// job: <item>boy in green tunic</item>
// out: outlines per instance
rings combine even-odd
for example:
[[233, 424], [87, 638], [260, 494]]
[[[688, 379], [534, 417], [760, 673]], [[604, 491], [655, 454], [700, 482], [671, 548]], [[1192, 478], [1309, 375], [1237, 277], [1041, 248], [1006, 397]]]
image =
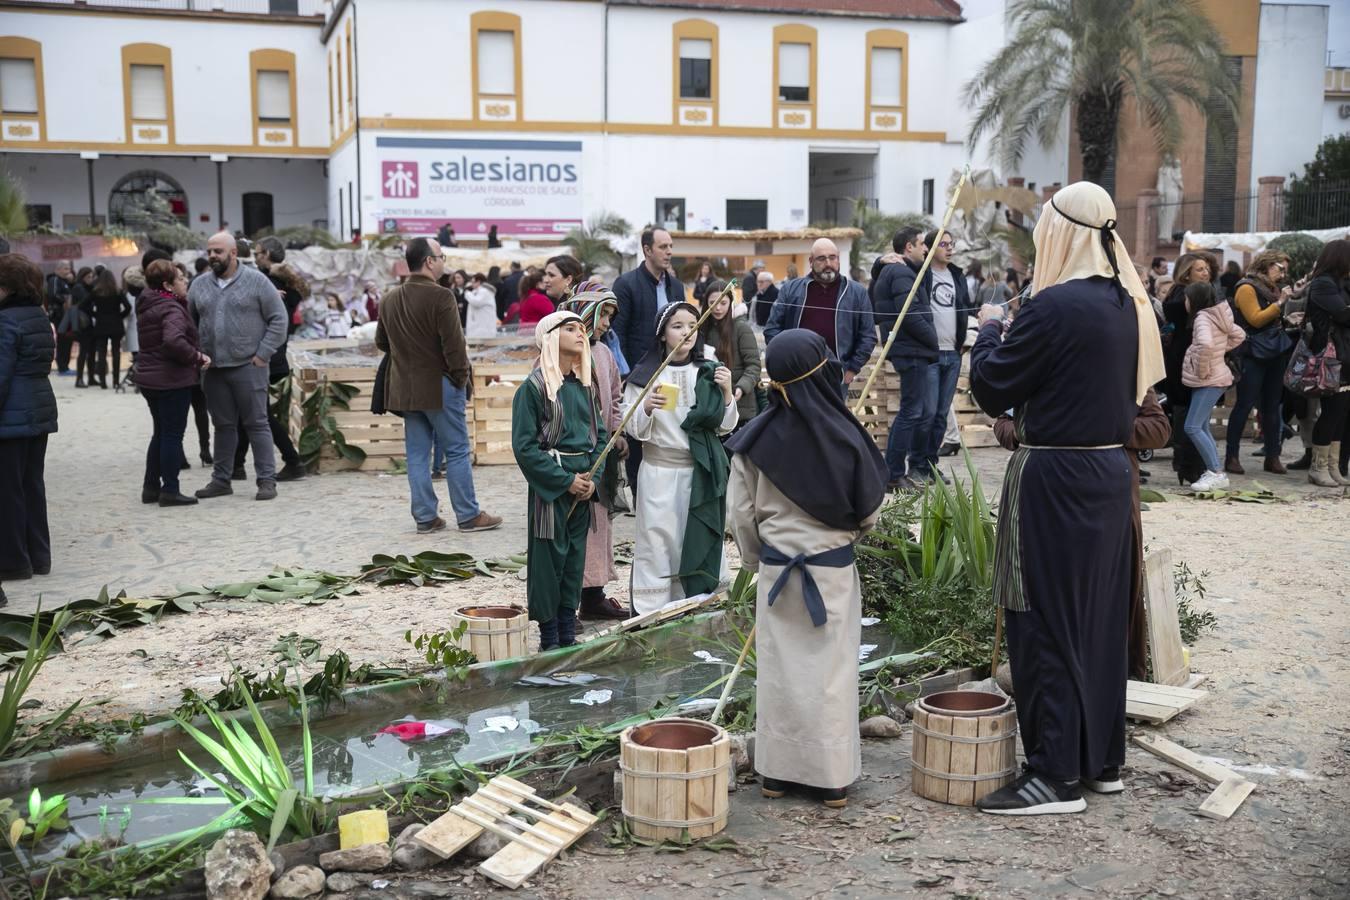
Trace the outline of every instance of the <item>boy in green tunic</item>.
[[589, 473], [608, 437], [599, 409], [599, 399], [592, 379], [589, 341], [582, 318], [571, 312], [556, 312], [539, 321], [535, 338], [541, 350], [539, 365], [515, 393], [512, 409], [512, 448], [529, 488], [527, 593], [530, 618], [539, 623], [542, 651], [576, 644], [576, 611], [580, 603], [587, 539], [595, 488]]

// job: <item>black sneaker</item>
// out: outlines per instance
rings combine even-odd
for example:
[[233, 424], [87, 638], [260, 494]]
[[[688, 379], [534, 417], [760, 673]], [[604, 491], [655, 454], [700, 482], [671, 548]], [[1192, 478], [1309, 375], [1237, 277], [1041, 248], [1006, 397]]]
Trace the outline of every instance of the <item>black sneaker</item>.
[[257, 491], [255, 495], [255, 500], [262, 501], [275, 499], [277, 495], [276, 482], [272, 480], [261, 480], [257, 482]]
[[1110, 766], [1103, 769], [1095, 779], [1086, 778], [1082, 780], [1082, 785], [1099, 794], [1111, 794], [1123, 792], [1124, 788], [1120, 775], [1119, 767]]
[[1077, 813], [1087, 809], [1078, 783], [1070, 784], [1053, 780], [1039, 774], [1027, 768], [1014, 782], [980, 799], [976, 804], [981, 811], [1001, 815], [1035, 815]]
[[157, 502], [160, 507], [174, 507], [196, 505], [199, 500], [195, 497], [188, 496], [177, 492], [163, 492], [158, 495]]
[[281, 470], [277, 473], [276, 481], [281, 482], [303, 479], [307, 474], [303, 465], [299, 461], [285, 464]]
[[143, 504], [153, 504], [158, 502], [160, 493], [159, 487], [143, 487], [141, 499]]
[[195, 492], [195, 496], [201, 499], [205, 499], [229, 495], [233, 495], [233, 487], [227, 482], [221, 482], [213, 479], [206, 487], [199, 489]]

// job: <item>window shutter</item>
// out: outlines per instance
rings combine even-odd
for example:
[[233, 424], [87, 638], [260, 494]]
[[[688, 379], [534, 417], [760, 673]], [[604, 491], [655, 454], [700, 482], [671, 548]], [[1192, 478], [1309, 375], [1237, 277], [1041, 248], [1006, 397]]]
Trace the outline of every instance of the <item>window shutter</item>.
[[482, 30], [478, 32], [478, 89], [480, 94], [497, 95], [514, 95], [516, 91], [515, 80], [515, 32]]
[[288, 72], [280, 71], [259, 71], [257, 76], [258, 116], [263, 121], [290, 121], [292, 116], [290, 94], [290, 76]]
[[711, 60], [712, 48], [712, 42], [708, 39], [682, 39], [680, 41], [680, 59], [688, 59]]
[[781, 43], [779, 47], [779, 87], [810, 88], [810, 45], [801, 43]]
[[38, 110], [38, 101], [35, 62], [30, 59], [0, 59], [0, 109], [7, 113], [21, 113], [36, 114]]
[[876, 47], [872, 49], [871, 66], [871, 105], [885, 107], [901, 107], [902, 51], [898, 48], [886, 48]]
[[167, 111], [166, 80], [164, 67], [157, 65], [142, 65], [132, 64], [130, 68], [131, 113], [133, 120], [167, 121]]

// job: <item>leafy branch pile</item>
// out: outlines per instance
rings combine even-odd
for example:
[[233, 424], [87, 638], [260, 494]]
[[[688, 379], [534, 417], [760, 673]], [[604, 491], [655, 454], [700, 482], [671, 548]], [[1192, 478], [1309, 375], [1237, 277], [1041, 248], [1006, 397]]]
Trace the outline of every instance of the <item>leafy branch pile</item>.
[[302, 461], [307, 467], [317, 464], [324, 448], [330, 444], [341, 458], [359, 465], [366, 460], [367, 453], [359, 447], [348, 444], [332, 413], [334, 409], [349, 411], [351, 399], [359, 393], [360, 389], [351, 384], [330, 381], [323, 377], [317, 389], [301, 403], [304, 425], [297, 443], [297, 449]]
[[992, 652], [995, 612], [991, 597], [995, 535], [994, 517], [972, 464], [967, 457], [968, 484], [959, 479], [950, 486], [939, 480], [930, 483], [920, 495], [901, 495], [882, 511], [878, 524], [859, 546], [858, 568], [862, 582], [864, 608], [879, 616], [904, 645], [936, 653], [947, 666], [977, 665], [988, 661]]

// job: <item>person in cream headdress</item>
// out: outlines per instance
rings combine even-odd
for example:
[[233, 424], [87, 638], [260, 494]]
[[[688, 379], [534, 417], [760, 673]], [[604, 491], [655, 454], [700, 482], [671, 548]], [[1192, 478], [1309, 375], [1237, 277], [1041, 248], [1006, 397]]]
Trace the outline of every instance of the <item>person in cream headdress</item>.
[[536, 339], [541, 351], [539, 365], [516, 391], [512, 406], [512, 449], [528, 486], [528, 539], [527, 594], [530, 619], [539, 623], [541, 651], [575, 644], [576, 612], [580, 602], [588, 533], [595, 487], [589, 473], [608, 439], [592, 378], [590, 346], [583, 320], [573, 312], [561, 311], [548, 315], [536, 325]]
[[1018, 815], [1083, 811], [1083, 786], [1102, 794], [1122, 791], [1119, 769], [1124, 759], [1127, 636], [1132, 563], [1131, 468], [1124, 445], [1131, 439], [1134, 421], [1149, 388], [1165, 376], [1156, 315], [1115, 228], [1115, 208], [1107, 192], [1097, 185], [1081, 181], [1060, 190], [1045, 204], [1034, 232], [1037, 255], [1033, 290], [1004, 336], [998, 306], [981, 309], [979, 336], [971, 352], [970, 377], [974, 399], [991, 416], [1013, 409], [1017, 443], [1005, 480], [994, 561], [994, 600], [1006, 610], [1006, 634], [1027, 769], [1009, 785], [978, 800], [985, 812]]

